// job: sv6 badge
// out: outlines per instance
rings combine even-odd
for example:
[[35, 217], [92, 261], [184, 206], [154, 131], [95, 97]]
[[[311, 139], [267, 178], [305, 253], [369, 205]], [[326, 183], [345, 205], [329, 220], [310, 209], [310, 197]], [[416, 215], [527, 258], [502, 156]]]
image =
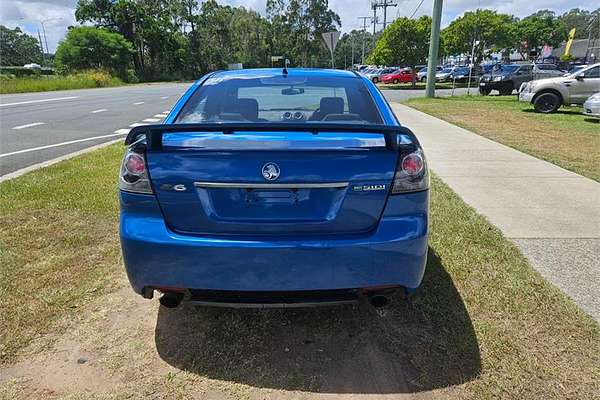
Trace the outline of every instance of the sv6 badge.
[[187, 187], [183, 184], [177, 184], [173, 185], [169, 184], [162, 184], [160, 187], [161, 190], [169, 191], [171, 190], [180, 192], [188, 190], [187, 189]]
[[377, 191], [386, 190], [386, 185], [384, 184], [375, 184], [371, 185], [355, 185], [353, 188], [354, 191]]

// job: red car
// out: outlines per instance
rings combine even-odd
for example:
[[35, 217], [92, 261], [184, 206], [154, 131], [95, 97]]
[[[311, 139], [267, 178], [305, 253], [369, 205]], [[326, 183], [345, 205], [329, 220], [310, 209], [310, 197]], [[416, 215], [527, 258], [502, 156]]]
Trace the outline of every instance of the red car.
[[403, 70], [398, 70], [390, 74], [384, 75], [381, 79], [384, 84], [388, 84], [393, 83], [393, 84], [404, 83], [412, 83], [412, 74], [410, 69], [401, 69]]

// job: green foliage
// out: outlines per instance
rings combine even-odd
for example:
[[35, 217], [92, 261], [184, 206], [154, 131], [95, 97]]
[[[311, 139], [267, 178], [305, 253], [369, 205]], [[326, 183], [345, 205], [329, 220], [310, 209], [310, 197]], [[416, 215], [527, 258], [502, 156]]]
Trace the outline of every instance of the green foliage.
[[343, 34], [338, 43], [334, 55], [335, 68], [346, 68], [351, 66], [352, 62], [352, 54], [354, 51], [354, 64], [361, 64], [362, 48], [364, 39], [365, 63], [373, 48], [373, 38], [372, 33], [365, 31], [363, 34], [362, 30], [353, 30], [349, 33]]
[[127, 68], [129, 64], [133, 50], [132, 45], [120, 34], [105, 29], [86, 26], [71, 28], [66, 37], [59, 45], [55, 56], [55, 64], [58, 72], [64, 74], [89, 69], [100, 69], [108, 71], [121, 77], [125, 77]]
[[292, 65], [310, 67], [321, 67], [330, 65], [330, 55], [322, 39], [322, 33], [335, 30], [341, 26], [341, 21], [339, 16], [328, 8], [328, 0], [267, 0], [267, 15], [271, 24], [272, 34], [272, 55], [284, 55], [291, 61]]
[[293, 65], [311, 66], [326, 65], [328, 54], [322, 43], [321, 33], [340, 26], [339, 16], [329, 9], [327, 0], [268, 0], [267, 5], [268, 20], [256, 12], [245, 8], [218, 4], [215, 0], [206, 0], [200, 4], [194, 0], [78, 0], [75, 15], [79, 23], [91, 23], [119, 33], [131, 44], [134, 51], [131, 58], [135, 74], [139, 79], [150, 80], [165, 78], [195, 78], [211, 70], [226, 68], [229, 63], [241, 63], [246, 67], [270, 66], [270, 55], [284, 55], [291, 60]]
[[600, 8], [597, 9], [591, 12], [584, 9], [574, 8], [560, 16], [559, 18], [563, 23], [568, 31], [574, 28], [576, 29], [575, 38], [588, 38], [589, 28], [591, 25], [592, 31], [592, 37], [598, 37], [598, 31], [599, 27], [598, 23], [590, 25], [594, 19], [600, 12]]
[[376, 44], [375, 48], [368, 58], [368, 63], [380, 65], [404, 65], [413, 66], [425, 62], [428, 54], [428, 47], [431, 25], [431, 18], [427, 16], [423, 16], [416, 20], [403, 17], [397, 19], [387, 27]]
[[560, 58], [561, 61], [564, 62], [571, 62], [576, 60], [575, 57], [570, 54], [563, 54]]
[[479, 40], [479, 44], [474, 49], [475, 63], [481, 62], [485, 55], [485, 50], [493, 52], [507, 48], [512, 48], [514, 41], [511, 35], [511, 26], [514, 21], [514, 17], [510, 15], [497, 13], [496, 11], [484, 9], [479, 9], [473, 12], [469, 11], [462, 16], [452, 21], [449, 26], [442, 31], [441, 38], [442, 44], [441, 48], [443, 53], [447, 55], [456, 54], [471, 54], [473, 43]]
[[112, 76], [107, 71], [97, 71], [92, 70], [79, 72], [71, 75], [38, 76], [34, 77], [25, 77], [21, 78], [15, 77], [9, 79], [10, 75], [0, 75], [2, 84], [0, 86], [0, 93], [20, 93], [44, 91], [61, 90], [118, 86], [124, 84], [121, 80]]
[[553, 47], [559, 46], [561, 42], [567, 39], [568, 33], [564, 22], [557, 18], [552, 11], [546, 10], [541, 10], [536, 13], [516, 22], [511, 25], [511, 32], [513, 39], [514, 47], [522, 54], [523, 58], [527, 58], [527, 51], [537, 49], [547, 44]]
[[42, 55], [41, 48], [37, 39], [21, 31], [18, 26], [14, 29], [10, 29], [3, 25], [0, 25], [0, 65], [5, 66], [22, 66], [28, 63], [35, 63], [42, 64]]

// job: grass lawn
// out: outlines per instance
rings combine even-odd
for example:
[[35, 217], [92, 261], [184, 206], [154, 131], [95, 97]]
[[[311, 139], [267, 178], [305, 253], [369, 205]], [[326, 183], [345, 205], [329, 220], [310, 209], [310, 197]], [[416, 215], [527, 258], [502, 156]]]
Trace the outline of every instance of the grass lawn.
[[[150, 397], [155, 398], [187, 398], [201, 392], [208, 398], [299, 398], [296, 390], [313, 393], [352, 393], [375, 394], [406, 393], [441, 390], [430, 395], [451, 398], [593, 398], [600, 393], [600, 327], [561, 292], [538, 276], [514, 245], [435, 177], [432, 181], [431, 234], [427, 271], [420, 291], [409, 303], [398, 299], [381, 312], [364, 305], [333, 308], [297, 310], [196, 310], [190, 306], [168, 311], [131, 293], [125, 281], [118, 240], [116, 172], [123, 149], [117, 144], [0, 184], [0, 398], [49, 398], [56, 394], [76, 398], [104, 394], [106, 398]], [[35, 386], [41, 377], [57, 372], [74, 375], [69, 385], [49, 392]], [[91, 361], [82, 368], [76, 362], [61, 364], [71, 353], [62, 351], [65, 347], [84, 352]], [[2, 375], [16, 369], [32, 375], [30, 380], [2, 380]]]
[[405, 104], [432, 115], [475, 132], [481, 135], [600, 182], [600, 123], [584, 117], [579, 107], [561, 107], [556, 114], [539, 114], [534, 112], [531, 105], [517, 101], [515, 96], [459, 96], [430, 99], [418, 98], [407, 100]]

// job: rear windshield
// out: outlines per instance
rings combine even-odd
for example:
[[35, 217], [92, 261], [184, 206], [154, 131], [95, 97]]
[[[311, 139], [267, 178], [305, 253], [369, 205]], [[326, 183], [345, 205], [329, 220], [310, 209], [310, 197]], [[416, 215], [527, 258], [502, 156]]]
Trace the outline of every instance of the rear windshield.
[[382, 124], [381, 117], [368, 90], [361, 80], [356, 78], [333, 77], [287, 76], [280, 75], [259, 77], [235, 76], [225, 78], [217, 76], [210, 78], [199, 87], [185, 105], [175, 121], [179, 123], [274, 122], [305, 123], [317, 122], [337, 123]]

